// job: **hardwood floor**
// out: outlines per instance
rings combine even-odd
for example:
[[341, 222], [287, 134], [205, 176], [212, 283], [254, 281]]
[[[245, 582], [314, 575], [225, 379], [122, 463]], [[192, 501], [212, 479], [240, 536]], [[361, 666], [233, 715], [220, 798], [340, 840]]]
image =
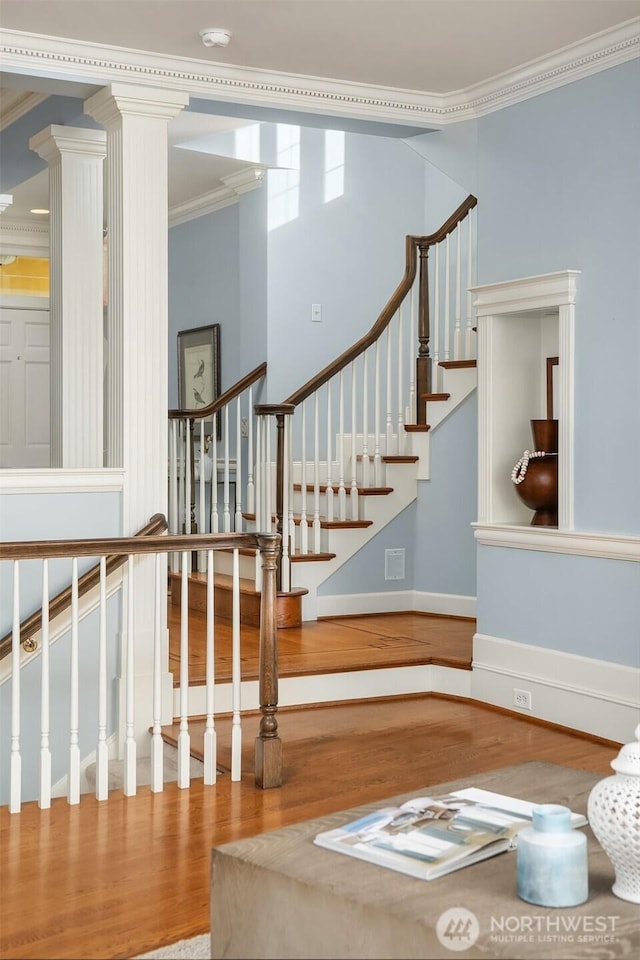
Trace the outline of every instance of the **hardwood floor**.
[[[244, 729], [244, 770], [242, 782], [234, 783], [224, 774], [213, 788], [194, 780], [190, 790], [178, 790], [174, 782], [166, 785], [163, 794], [151, 794], [148, 787], [140, 787], [136, 796], [127, 799], [117, 790], [103, 804], [88, 795], [72, 808], [62, 798], [54, 801], [49, 811], [40, 811], [35, 803], [26, 804], [20, 814], [9, 815], [5, 808], [0, 811], [1, 901], [0, 949], [3, 958], [126, 958], [208, 930], [210, 850], [213, 846], [404, 791], [419, 790], [442, 781], [529, 760], [547, 760], [608, 775], [616, 745], [534, 723], [522, 717], [456, 699], [425, 695], [412, 697], [281, 710], [279, 717], [284, 750], [285, 782], [281, 788], [263, 792], [254, 786], [251, 764], [258, 717], [248, 716]], [[425, 625], [397, 617], [359, 624], [347, 618], [324, 628], [336, 637], [361, 633], [368, 652], [347, 656], [363, 661], [373, 650], [388, 651], [386, 641], [397, 636], [413, 651], [417, 642], [429, 656]], [[228, 762], [230, 733], [228, 717], [217, 721], [221, 763]], [[291, 636], [291, 658], [300, 655]], [[530, 798], [536, 800], [536, 782], [530, 783]]]

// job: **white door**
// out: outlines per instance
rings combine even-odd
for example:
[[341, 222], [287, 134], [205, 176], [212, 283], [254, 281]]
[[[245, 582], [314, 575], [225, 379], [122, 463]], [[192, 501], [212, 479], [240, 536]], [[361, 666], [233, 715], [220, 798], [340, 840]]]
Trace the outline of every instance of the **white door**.
[[49, 322], [49, 298], [7, 297], [0, 300], [0, 468], [48, 467], [50, 463]]

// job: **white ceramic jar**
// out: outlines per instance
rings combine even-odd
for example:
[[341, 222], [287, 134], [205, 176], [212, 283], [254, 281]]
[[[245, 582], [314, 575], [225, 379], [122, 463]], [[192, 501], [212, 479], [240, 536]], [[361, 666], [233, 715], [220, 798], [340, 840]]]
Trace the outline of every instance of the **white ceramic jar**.
[[613, 864], [616, 878], [611, 891], [621, 899], [640, 904], [640, 723], [635, 730], [636, 741], [622, 746], [618, 756], [610, 763], [616, 774], [598, 782], [591, 791], [588, 801], [588, 820], [596, 838]]

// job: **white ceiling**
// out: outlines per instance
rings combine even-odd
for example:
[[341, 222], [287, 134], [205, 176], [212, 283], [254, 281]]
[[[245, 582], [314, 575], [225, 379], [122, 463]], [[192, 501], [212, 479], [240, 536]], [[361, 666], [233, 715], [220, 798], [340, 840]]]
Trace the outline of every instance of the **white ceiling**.
[[[639, 0], [224, 0], [217, 2], [197, 0], [2, 0], [2, 28], [36, 33], [282, 72], [439, 93], [465, 88], [639, 15]], [[209, 26], [230, 29], [233, 38], [227, 49], [203, 47], [198, 31]]]
[[[1, 0], [1, 29], [17, 30], [225, 64], [316, 77], [439, 94], [462, 90], [640, 15], [640, 0], [222, 0], [32, 0]], [[251, 121], [185, 111], [169, 125], [169, 206], [174, 207], [221, 188], [224, 178], [249, 166], [241, 161], [183, 149], [177, 146]], [[15, 199], [4, 218], [29, 218], [30, 207], [48, 205], [47, 170], [10, 189]], [[6, 74], [2, 78], [1, 103], [10, 103], [12, 86], [22, 92], [29, 89], [82, 97], [90, 94], [76, 83], [72, 88], [64, 81]], [[227, 48], [204, 48], [198, 31], [208, 26], [230, 29], [233, 39]]]

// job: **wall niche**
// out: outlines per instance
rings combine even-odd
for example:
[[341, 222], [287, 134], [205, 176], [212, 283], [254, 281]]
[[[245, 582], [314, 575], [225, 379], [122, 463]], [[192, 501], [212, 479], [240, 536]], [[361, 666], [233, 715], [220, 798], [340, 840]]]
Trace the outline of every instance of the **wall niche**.
[[552, 383], [553, 416], [558, 420], [558, 531], [573, 531], [574, 337], [576, 286], [580, 271], [567, 270], [561, 272], [473, 287], [478, 333], [478, 437], [479, 459], [478, 492], [478, 525], [531, 526], [533, 511], [521, 501], [511, 477], [512, 469], [525, 450], [535, 450], [530, 420], [548, 417], [548, 373]]

